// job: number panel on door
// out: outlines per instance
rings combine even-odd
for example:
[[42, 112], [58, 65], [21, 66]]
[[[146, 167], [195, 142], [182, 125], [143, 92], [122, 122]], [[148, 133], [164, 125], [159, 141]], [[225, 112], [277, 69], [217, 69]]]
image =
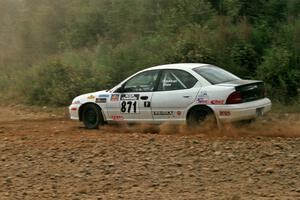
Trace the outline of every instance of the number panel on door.
[[126, 114], [136, 114], [140, 112], [139, 105], [139, 94], [122, 94], [120, 103], [121, 113]]

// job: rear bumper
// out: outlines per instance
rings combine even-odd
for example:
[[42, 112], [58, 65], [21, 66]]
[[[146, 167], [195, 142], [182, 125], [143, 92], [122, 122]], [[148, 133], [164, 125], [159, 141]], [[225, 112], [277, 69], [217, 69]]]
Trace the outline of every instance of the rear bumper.
[[232, 122], [251, 119], [254, 119], [270, 111], [272, 103], [271, 102], [268, 98], [266, 98], [259, 100], [245, 103], [230, 105], [215, 105], [210, 107], [214, 110], [216, 116], [219, 120], [221, 122]]

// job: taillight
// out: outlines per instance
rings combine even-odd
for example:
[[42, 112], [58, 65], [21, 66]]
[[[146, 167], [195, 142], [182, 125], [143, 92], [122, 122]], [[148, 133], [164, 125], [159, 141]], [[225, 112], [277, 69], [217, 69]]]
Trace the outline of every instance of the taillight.
[[241, 94], [239, 91], [234, 91], [236, 92], [231, 93], [227, 99], [226, 104], [236, 104], [241, 103], [243, 102]]

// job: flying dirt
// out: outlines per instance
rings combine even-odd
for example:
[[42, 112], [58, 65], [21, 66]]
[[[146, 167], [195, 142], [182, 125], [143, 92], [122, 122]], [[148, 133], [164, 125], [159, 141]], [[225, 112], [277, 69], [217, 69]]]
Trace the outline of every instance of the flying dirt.
[[0, 108], [0, 200], [13, 199], [265, 199], [300, 199], [300, 118], [298, 114], [271, 114], [249, 124], [224, 125], [222, 130], [215, 129], [201, 132], [187, 129], [184, 125], [178, 126], [163, 124], [159, 126], [141, 125], [108, 125], [98, 130], [86, 130], [81, 123], [70, 121], [65, 111], [31, 108], [20, 106], [10, 106]]

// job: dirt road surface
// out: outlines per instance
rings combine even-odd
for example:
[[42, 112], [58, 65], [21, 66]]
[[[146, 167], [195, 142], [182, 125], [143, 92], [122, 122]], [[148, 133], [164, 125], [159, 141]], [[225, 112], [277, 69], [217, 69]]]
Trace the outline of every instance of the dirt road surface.
[[162, 125], [158, 134], [149, 133], [149, 127], [143, 126], [107, 126], [100, 130], [86, 130], [80, 123], [69, 121], [64, 112], [47, 112], [19, 106], [7, 107], [0, 107], [0, 200], [37, 199], [69, 199], [73, 200], [120, 199], [214, 199], [234, 200], [245, 199], [265, 200], [269, 199], [288, 200], [300, 199], [300, 121], [298, 115], [271, 115], [252, 124], [236, 127], [226, 126], [223, 131], [215, 131], [204, 133], [186, 133], [184, 127], [177, 127]]

